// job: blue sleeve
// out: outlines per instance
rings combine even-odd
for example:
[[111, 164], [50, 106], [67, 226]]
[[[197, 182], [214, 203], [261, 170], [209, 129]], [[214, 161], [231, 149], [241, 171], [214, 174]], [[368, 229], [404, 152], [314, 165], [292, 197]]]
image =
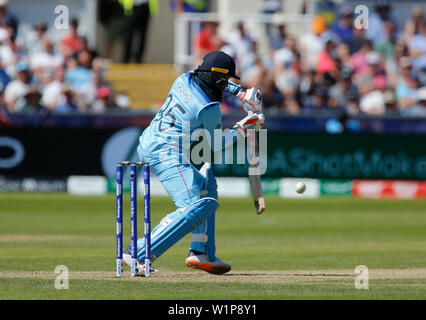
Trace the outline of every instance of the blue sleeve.
[[219, 103], [215, 102], [216, 103], [209, 104], [198, 113], [198, 119], [202, 124], [203, 128], [209, 132], [211, 140], [211, 148], [214, 149], [214, 129], [222, 129], [222, 124], [220, 107]]
[[225, 91], [234, 95], [236, 95], [242, 88], [243, 87], [239, 85], [234, 83], [233, 82], [228, 80], [228, 85], [225, 89]]
[[240, 135], [238, 131], [232, 129], [222, 134], [222, 143], [215, 149], [214, 136], [214, 129], [222, 129], [222, 124], [220, 106], [218, 103], [213, 103], [208, 105], [198, 113], [198, 119], [202, 124], [203, 128], [209, 132], [210, 136], [210, 146], [213, 151], [218, 151], [232, 144], [237, 140]]

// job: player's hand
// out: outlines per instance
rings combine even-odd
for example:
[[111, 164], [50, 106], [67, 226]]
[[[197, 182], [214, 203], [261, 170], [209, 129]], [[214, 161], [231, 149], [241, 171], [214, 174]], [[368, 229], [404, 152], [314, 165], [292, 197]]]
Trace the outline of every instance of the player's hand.
[[238, 97], [242, 103], [242, 105], [244, 109], [248, 114], [250, 111], [254, 113], [260, 113], [262, 112], [262, 108], [263, 100], [261, 92], [257, 89], [255, 87], [245, 90], [241, 90], [237, 93], [236, 97]]
[[249, 110], [249, 114], [244, 118], [236, 123], [233, 128], [239, 131], [245, 136], [247, 135], [247, 130], [250, 129], [254, 129], [257, 131], [261, 129], [263, 127], [265, 118], [263, 114], [261, 113], [257, 114], [250, 111]]

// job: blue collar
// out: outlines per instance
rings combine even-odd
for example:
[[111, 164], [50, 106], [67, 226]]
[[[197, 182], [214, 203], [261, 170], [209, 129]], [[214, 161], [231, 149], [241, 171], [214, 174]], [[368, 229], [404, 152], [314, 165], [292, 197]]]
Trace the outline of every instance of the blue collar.
[[190, 71], [189, 73], [191, 78], [200, 88], [203, 91], [210, 101], [221, 101], [222, 99], [222, 92], [218, 98], [218, 94], [213, 91], [209, 86], [209, 85], [196, 75], [194, 71]]

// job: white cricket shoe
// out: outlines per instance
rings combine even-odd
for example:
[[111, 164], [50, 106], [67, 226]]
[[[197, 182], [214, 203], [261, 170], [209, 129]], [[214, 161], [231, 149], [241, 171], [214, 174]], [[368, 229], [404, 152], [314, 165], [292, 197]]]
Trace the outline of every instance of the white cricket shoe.
[[223, 274], [228, 272], [231, 270], [231, 266], [225, 263], [216, 257], [214, 261], [209, 261], [207, 253], [196, 254], [191, 251], [185, 261], [186, 266], [193, 269], [198, 269], [214, 274]]
[[[143, 264], [138, 261], [137, 262], [137, 270], [136, 275], [139, 276], [145, 276], [145, 264]], [[123, 252], [123, 263], [128, 266], [130, 267], [131, 265], [131, 261], [132, 259], [130, 254], [127, 251]], [[151, 265], [151, 273], [158, 272], [158, 269], [154, 269]]]

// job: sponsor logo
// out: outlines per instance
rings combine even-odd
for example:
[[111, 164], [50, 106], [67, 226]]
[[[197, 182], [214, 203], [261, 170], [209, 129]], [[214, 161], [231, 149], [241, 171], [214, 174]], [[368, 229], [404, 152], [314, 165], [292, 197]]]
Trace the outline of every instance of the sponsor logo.
[[10, 155], [0, 159], [0, 169], [10, 169], [18, 166], [24, 159], [25, 155], [25, 151], [23, 146], [21, 142], [14, 138], [5, 136], [0, 136], [0, 148], [8, 149], [12, 152]]

